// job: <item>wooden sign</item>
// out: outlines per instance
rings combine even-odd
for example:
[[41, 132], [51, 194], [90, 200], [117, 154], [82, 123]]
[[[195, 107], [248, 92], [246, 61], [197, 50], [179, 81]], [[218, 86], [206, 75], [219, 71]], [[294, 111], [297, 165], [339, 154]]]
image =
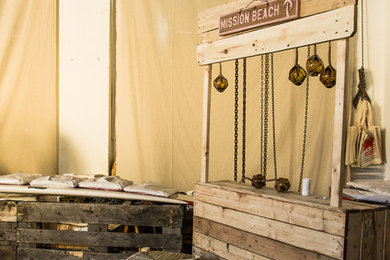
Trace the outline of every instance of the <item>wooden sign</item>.
[[262, 4], [249, 8], [244, 9], [231, 13], [224, 15], [220, 18], [219, 31], [219, 35], [225, 35], [246, 30], [253, 28], [271, 24], [275, 23], [279, 23], [283, 21], [287, 21], [295, 19], [299, 17], [299, 0], [270, 0], [268, 1], [262, 1]]

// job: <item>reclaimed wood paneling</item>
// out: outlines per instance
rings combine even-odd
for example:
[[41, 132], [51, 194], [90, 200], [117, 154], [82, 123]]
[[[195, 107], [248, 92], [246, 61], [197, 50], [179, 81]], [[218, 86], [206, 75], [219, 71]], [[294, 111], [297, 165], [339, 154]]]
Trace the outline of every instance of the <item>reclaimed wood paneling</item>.
[[266, 257], [279, 260], [292, 259], [301, 260], [305, 259], [320, 260], [326, 260], [335, 259], [322, 255], [297, 247], [291, 246], [291, 245], [267, 238], [251, 233], [242, 231], [238, 229], [202, 218], [194, 217], [194, 231], [207, 236], [217, 239], [226, 243], [231, 244], [254, 253], [261, 254]]
[[46, 222], [50, 223], [69, 222], [99, 224], [117, 224], [128, 225], [151, 226], [155, 226], [176, 228], [182, 226], [182, 221], [183, 211], [181, 206], [175, 205], [138, 205], [134, 206], [114, 205], [94, 204], [72, 203], [56, 203], [22, 202], [18, 204], [18, 222]]
[[[279, 200], [277, 196], [272, 197], [264, 196], [259, 192], [259, 196], [255, 196], [242, 192], [236, 192], [232, 193], [231, 191], [214, 188], [211, 186], [196, 185], [195, 199], [201, 201], [212, 204], [219, 205], [223, 207], [236, 209], [240, 211], [268, 218], [273, 218], [279, 221], [306, 227], [317, 230], [341, 236], [344, 235], [345, 229], [345, 214], [338, 211], [331, 211], [319, 208], [311, 207], [307, 205], [294, 204], [285, 201]], [[253, 205], [263, 205], [260, 207], [253, 207]], [[272, 190], [273, 194], [276, 191]]]

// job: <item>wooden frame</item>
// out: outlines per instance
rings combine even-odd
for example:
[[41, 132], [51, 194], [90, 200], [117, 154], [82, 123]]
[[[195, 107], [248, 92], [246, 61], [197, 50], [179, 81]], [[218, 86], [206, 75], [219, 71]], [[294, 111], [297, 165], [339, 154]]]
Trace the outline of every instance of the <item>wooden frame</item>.
[[211, 64], [236, 59], [248, 57], [295, 48], [318, 43], [337, 40], [337, 73], [338, 77], [336, 87], [333, 144], [331, 195], [330, 206], [341, 207], [341, 187], [344, 168], [344, 149], [345, 137], [344, 129], [346, 116], [344, 110], [347, 89], [346, 82], [348, 38], [353, 36], [356, 30], [356, 13], [355, 0], [345, 1], [332, 1], [322, 0], [316, 1], [315, 5], [320, 8], [316, 9], [311, 1], [301, 0], [301, 15], [307, 17], [282, 24], [225, 38], [218, 38], [210, 41], [208, 36], [203, 36], [216, 30], [215, 22], [221, 14], [225, 13], [233, 8], [241, 8], [248, 1], [237, 1], [207, 10], [199, 15], [199, 30], [204, 41], [198, 47], [198, 61], [200, 65], [206, 65], [204, 71], [204, 99], [202, 145], [202, 161], [201, 182], [208, 182], [209, 172], [209, 150], [210, 128], [211, 87], [212, 83], [211, 74]]

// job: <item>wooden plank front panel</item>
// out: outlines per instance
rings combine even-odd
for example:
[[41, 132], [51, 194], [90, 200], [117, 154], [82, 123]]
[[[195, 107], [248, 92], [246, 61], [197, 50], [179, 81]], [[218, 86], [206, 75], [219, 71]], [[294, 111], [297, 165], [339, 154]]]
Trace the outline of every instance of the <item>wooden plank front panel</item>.
[[385, 225], [384, 232], [385, 230], [384, 241], [384, 259], [390, 259], [390, 209], [387, 209], [385, 215]]
[[358, 213], [351, 213], [347, 215], [347, 221], [346, 244], [346, 253], [345, 257], [347, 260], [351, 260], [360, 259], [361, 236], [361, 233], [362, 213], [356, 212]]
[[204, 250], [213, 254], [229, 260], [248, 259], [269, 260], [271, 259], [262, 256], [242, 249], [230, 244], [225, 243], [221, 241], [204, 235], [196, 232], [195, 231], [193, 239], [194, 241], [194, 245]]
[[72, 231], [62, 231], [38, 229], [18, 229], [17, 234], [17, 239], [18, 243], [52, 244], [74, 245], [93, 246], [122, 247], [145, 247], [169, 249], [174, 249], [181, 248], [181, 235], [173, 234], [156, 234], [144, 233], [140, 234], [115, 232], [94, 232]]
[[[242, 231], [236, 228], [231, 227], [205, 219], [197, 217], [194, 217], [194, 231], [199, 233], [219, 240], [231, 245], [233, 245], [243, 249], [269, 258], [278, 260], [293, 259], [299, 259], [326, 260], [335, 259], [323, 255], [284, 243], [247, 232]], [[198, 246], [196, 243], [194, 246]]]
[[245, 231], [282, 242], [311, 251], [339, 259], [343, 259], [344, 238], [339, 236], [333, 235], [318, 231], [297, 226], [261, 217], [238, 211], [197, 201], [195, 201], [194, 216], [196, 216], [214, 221], [226, 225], [238, 228]]
[[204, 65], [241, 58], [254, 56], [267, 53], [275, 52], [327, 41], [347, 38], [351, 36], [355, 33], [355, 7], [352, 5], [324, 13], [283, 24], [239, 35], [224, 39], [198, 45], [197, 51], [199, 56], [197, 57], [199, 65]]
[[[219, 26], [219, 17], [224, 14], [237, 10], [244, 8], [248, 5], [248, 0], [235, 0], [237, 1], [232, 1], [226, 4], [211, 8], [201, 12], [198, 15], [198, 32], [201, 33], [213, 30], [218, 30]], [[328, 11], [332, 10], [349, 5], [352, 5], [356, 3], [356, 0], [315, 0], [317, 1], [309, 0], [301, 0], [300, 17], [304, 17]]]
[[259, 216], [268, 218], [317, 230], [336, 235], [343, 236], [345, 232], [345, 214], [338, 211], [331, 211], [293, 203], [267, 198], [260, 196], [255, 196], [237, 192], [233, 192], [221, 189], [203, 186], [201, 185], [196, 185], [195, 190], [195, 199], [201, 201], [212, 204], [241, 211]]
[[182, 225], [183, 210], [181, 206], [175, 205], [138, 205], [134, 206], [120, 205], [89, 204], [75, 203], [46, 203], [32, 202], [24, 203], [22, 202], [18, 204], [18, 222], [46, 222], [50, 223], [67, 222], [99, 224], [114, 224], [129, 225], [150, 226], [165, 227], [180, 228]]

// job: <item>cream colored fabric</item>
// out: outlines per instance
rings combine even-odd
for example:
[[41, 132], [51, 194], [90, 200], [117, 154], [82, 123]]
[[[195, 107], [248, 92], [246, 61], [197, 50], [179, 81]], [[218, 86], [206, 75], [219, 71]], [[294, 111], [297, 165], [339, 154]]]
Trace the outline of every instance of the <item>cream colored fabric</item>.
[[[118, 175], [138, 182], [151, 180], [175, 187], [180, 190], [193, 190], [193, 183], [200, 179], [201, 159], [203, 83], [203, 68], [196, 63], [196, 48], [198, 40], [196, 13], [226, 1], [182, 0], [117, 0], [117, 147]], [[301, 163], [305, 94], [305, 85], [297, 87], [288, 81], [288, 72], [293, 65], [295, 50], [275, 54], [275, 76], [276, 136], [278, 176], [289, 178], [295, 191], [298, 186]], [[319, 194], [327, 194], [330, 183], [333, 127], [334, 89], [326, 89], [317, 78], [310, 78], [309, 117], [308, 135], [304, 177], [312, 177], [312, 190]], [[210, 180], [233, 179], [233, 150], [234, 62], [223, 63], [223, 72], [230, 84], [227, 90], [222, 94], [212, 90], [210, 160]], [[248, 58], [247, 123], [247, 165], [246, 172], [249, 177], [259, 172], [260, 94], [260, 57]], [[269, 148], [268, 175], [273, 177], [272, 136], [268, 142]], [[327, 44], [318, 46], [318, 53], [327, 66]], [[307, 57], [307, 48], [301, 48], [299, 62], [303, 67]], [[240, 112], [239, 127], [241, 130], [242, 98], [240, 93]], [[219, 74], [219, 67], [214, 65], [213, 78]], [[239, 152], [239, 163], [241, 166], [241, 152]], [[335, 56], [332, 64], [336, 64]]]
[[0, 0], [0, 174], [7, 174], [20, 170], [26, 172], [37, 172], [45, 174], [56, 174], [57, 165], [56, 118], [57, 114], [56, 105], [57, 96], [56, 75], [56, 0]]

